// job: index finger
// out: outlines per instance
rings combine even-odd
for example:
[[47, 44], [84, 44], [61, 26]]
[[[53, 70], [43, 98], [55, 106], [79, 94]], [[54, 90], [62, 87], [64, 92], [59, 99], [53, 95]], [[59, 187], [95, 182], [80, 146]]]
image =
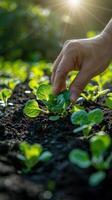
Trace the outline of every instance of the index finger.
[[66, 79], [68, 72], [71, 72], [69, 71], [73, 70], [74, 66], [73, 59], [72, 61], [71, 57], [63, 56], [56, 70], [54, 80], [53, 86], [54, 90], [53, 88], [55, 94], [59, 94], [61, 92], [66, 89]]
[[55, 74], [57, 67], [61, 60], [62, 56], [62, 51], [61, 51], [54, 63], [53, 65], [53, 69], [51, 79], [52, 84], [53, 83], [55, 75]]

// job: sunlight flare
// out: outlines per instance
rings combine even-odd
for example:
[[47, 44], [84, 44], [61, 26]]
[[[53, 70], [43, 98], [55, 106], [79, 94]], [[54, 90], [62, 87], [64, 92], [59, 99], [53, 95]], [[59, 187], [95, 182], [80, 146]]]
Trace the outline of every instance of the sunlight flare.
[[72, 6], [76, 7], [79, 7], [81, 4], [81, 0], [68, 0], [68, 2], [69, 6], [74, 7]]

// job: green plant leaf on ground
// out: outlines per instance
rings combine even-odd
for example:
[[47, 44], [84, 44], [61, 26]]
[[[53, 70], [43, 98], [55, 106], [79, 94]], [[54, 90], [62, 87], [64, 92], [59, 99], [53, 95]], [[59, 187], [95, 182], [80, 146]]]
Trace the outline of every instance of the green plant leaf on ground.
[[33, 156], [38, 156], [36, 157], [40, 156], [41, 152], [42, 154], [43, 149], [41, 145], [39, 144], [35, 144], [31, 145], [25, 142], [22, 142], [19, 146], [20, 149], [23, 155], [28, 159], [29, 159]]
[[96, 124], [98, 124], [102, 122], [103, 118], [103, 111], [101, 109], [97, 108], [93, 110], [88, 113], [88, 119], [91, 123]]
[[97, 157], [104, 153], [104, 151], [106, 151], [109, 147], [111, 143], [111, 139], [109, 135], [108, 135], [103, 132], [100, 132], [98, 133], [90, 139], [90, 145], [91, 151], [94, 157], [95, 156]]
[[23, 162], [25, 166], [25, 170], [26, 172], [31, 171], [32, 167], [33, 167], [39, 162], [39, 158], [43, 150], [42, 146], [39, 144], [35, 144], [31, 145], [25, 142], [23, 142], [19, 145], [20, 153], [18, 156], [19, 159]]
[[23, 113], [27, 116], [31, 118], [35, 118], [36, 117], [40, 114], [41, 110], [39, 107], [39, 106], [36, 100], [30, 100], [28, 101], [27, 101], [23, 110]]
[[69, 160], [74, 164], [81, 168], [86, 168], [90, 166], [91, 164], [91, 160], [90, 162], [89, 156], [87, 152], [79, 149], [75, 149], [71, 151], [69, 155]]
[[0, 93], [0, 98], [7, 106], [7, 102], [9, 98], [10, 98], [12, 94], [12, 90], [5, 88], [1, 90]]
[[21, 142], [19, 146], [20, 152], [18, 156], [18, 159], [22, 161], [25, 167], [23, 170], [25, 172], [30, 172], [35, 165], [39, 162], [41, 162], [39, 161], [45, 162], [49, 161], [52, 157], [52, 153], [49, 151], [43, 151], [43, 147], [39, 144], [35, 144], [31, 145], [26, 142]]
[[72, 113], [71, 118], [71, 120], [72, 124], [77, 125], [84, 125], [88, 123], [87, 114], [87, 112], [83, 110], [80, 110], [80, 111]]
[[89, 178], [89, 184], [94, 187], [99, 185], [106, 177], [106, 173], [102, 171], [98, 171], [98, 172], [92, 174]]
[[95, 109], [91, 111], [88, 114], [85, 110], [81, 110], [73, 113], [72, 112], [71, 119], [72, 124], [76, 125], [80, 125], [81, 126], [73, 130], [75, 131], [72, 132], [76, 133], [82, 131], [83, 131], [83, 133], [84, 137], [88, 137], [89, 134], [92, 128], [95, 124], [98, 124], [102, 122], [103, 118], [103, 112], [102, 110], [97, 108], [98, 109]]
[[70, 104], [70, 91], [66, 90], [64, 91], [63, 92], [56, 96], [53, 95], [53, 94], [49, 96], [49, 100], [46, 102], [44, 103], [46, 104], [49, 111], [50, 112], [60, 116], [60, 115], [63, 116], [67, 114], [67, 111], [66, 111], [68, 107]]

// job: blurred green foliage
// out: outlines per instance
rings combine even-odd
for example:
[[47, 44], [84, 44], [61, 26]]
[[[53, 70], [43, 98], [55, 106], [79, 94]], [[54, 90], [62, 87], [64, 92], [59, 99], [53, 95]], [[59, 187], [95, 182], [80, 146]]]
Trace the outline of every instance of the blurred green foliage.
[[[70, 15], [70, 11], [66, 3], [67, 0], [52, 0], [54, 1], [48, 0], [0, 0], [0, 55], [4, 57], [5, 59], [10, 60], [22, 59], [23, 60], [37, 61], [43, 58], [51, 62], [57, 55], [63, 43], [66, 39], [70, 39], [80, 37], [86, 37], [86, 32], [91, 31], [100, 31], [105, 25], [108, 21], [112, 15], [112, 12], [110, 8], [112, 3], [111, 0], [83, 0], [85, 3], [86, 12], [84, 9], [80, 9], [79, 13], [73, 11]], [[93, 32], [89, 32], [89, 37], [91, 34]]]
[[26, 60], [33, 60], [31, 61], [37, 60], [41, 58], [47, 59], [47, 58], [51, 59], [53, 55], [55, 55], [59, 45], [59, 40], [60, 34], [58, 30], [60, 25], [59, 18], [48, 10], [47, 9], [43, 9], [36, 5], [31, 4], [31, 1], [11, 0], [4, 0], [0, 2], [0, 45], [1, 43], [0, 48], [1, 56], [5, 56], [6, 59], [15, 59], [20, 58]]

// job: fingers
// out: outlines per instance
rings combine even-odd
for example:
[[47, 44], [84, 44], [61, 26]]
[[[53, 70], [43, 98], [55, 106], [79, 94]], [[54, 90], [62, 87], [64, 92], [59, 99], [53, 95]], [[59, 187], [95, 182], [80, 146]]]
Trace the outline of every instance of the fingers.
[[71, 100], [74, 104], [78, 98], [83, 90], [84, 90], [85, 87], [91, 79], [92, 78], [92, 74], [87, 71], [86, 71], [82, 69], [78, 74], [77, 76], [73, 81], [70, 86]]
[[68, 73], [68, 72], [72, 70], [74, 65], [73, 60], [72, 61], [71, 57], [63, 56], [55, 72], [55, 75], [53, 85], [54, 94], [57, 94], [61, 92], [66, 89], [66, 77]]
[[55, 75], [56, 70], [58, 65], [60, 62], [62, 58], [62, 50], [59, 55], [55, 61], [53, 65], [53, 69], [51, 79], [52, 84], [53, 83]]

